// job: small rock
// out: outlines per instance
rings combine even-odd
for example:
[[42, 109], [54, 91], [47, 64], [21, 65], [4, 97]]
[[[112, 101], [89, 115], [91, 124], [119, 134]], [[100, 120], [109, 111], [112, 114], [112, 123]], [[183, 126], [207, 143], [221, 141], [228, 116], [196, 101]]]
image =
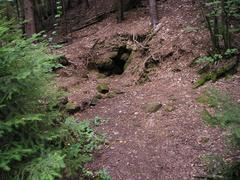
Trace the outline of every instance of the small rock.
[[127, 53], [123, 53], [120, 58], [122, 60], [126, 62], [126, 60], [127, 62], [129, 58], [129, 54]]
[[165, 111], [169, 112], [173, 112], [175, 109], [176, 108], [172, 105], [166, 105], [164, 109], [165, 109]]
[[210, 139], [208, 138], [210, 137], [203, 136], [198, 138], [198, 143], [200, 144], [204, 144], [208, 143]]
[[113, 51], [109, 52], [109, 53], [108, 57], [111, 59], [116, 57], [118, 55], [118, 51]]
[[124, 94], [126, 92], [119, 90], [114, 90], [113, 92], [116, 94]]
[[147, 113], [154, 113], [158, 111], [162, 106], [162, 104], [157, 102], [152, 102], [154, 103], [149, 103], [143, 106], [143, 110]]
[[98, 100], [95, 96], [90, 102], [90, 106], [96, 106], [99, 101], [99, 98]]
[[107, 94], [106, 98], [114, 98], [117, 94], [115, 92], [111, 92]]
[[100, 94], [97, 94], [97, 96], [96, 94], [94, 98], [98, 99], [102, 99], [104, 97]]
[[105, 94], [109, 92], [109, 88], [108, 85], [103, 83], [104, 84], [99, 84], [97, 87], [97, 91], [100, 93]]
[[74, 114], [80, 111], [81, 110], [81, 106], [79, 105], [75, 102], [68, 102], [65, 107], [67, 112], [70, 114]]

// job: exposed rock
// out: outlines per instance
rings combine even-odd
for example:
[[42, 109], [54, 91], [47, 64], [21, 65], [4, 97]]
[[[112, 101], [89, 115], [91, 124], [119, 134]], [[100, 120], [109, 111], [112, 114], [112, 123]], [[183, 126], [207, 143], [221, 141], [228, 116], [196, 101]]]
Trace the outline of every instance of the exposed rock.
[[108, 57], [112, 59], [113, 58], [117, 56], [118, 54], [118, 50], [114, 50], [116, 51], [112, 50], [114, 51], [109, 52]]
[[164, 108], [165, 111], [168, 112], [173, 112], [175, 109], [176, 108], [172, 105], [166, 105]]
[[88, 64], [88, 68], [91, 70], [94, 69], [101, 73], [106, 75], [108, 76], [116, 74], [117, 75], [121, 75], [124, 71], [129, 63], [129, 58], [131, 54], [132, 50], [127, 48], [126, 45], [122, 45], [124, 46], [117, 47], [113, 47], [109, 52], [102, 54], [98, 55], [94, 61], [90, 61]]
[[199, 144], [205, 144], [209, 142], [210, 138], [206, 136], [202, 136], [197, 139], [197, 140]]
[[96, 106], [99, 101], [99, 98], [98, 100], [95, 96], [90, 102], [90, 106]]
[[114, 98], [117, 94], [115, 92], [111, 92], [107, 94], [106, 98]]
[[100, 94], [98, 94], [93, 97], [97, 99], [102, 99], [104, 97]]
[[67, 112], [70, 114], [74, 114], [80, 111], [81, 110], [81, 106], [75, 102], [68, 102], [65, 107]]
[[128, 53], [123, 53], [120, 58], [122, 60], [126, 62], [127, 61], [128, 61], [130, 54]]
[[98, 70], [99, 68], [100, 72], [103, 71], [110, 71], [113, 67], [113, 60], [111, 58], [107, 57], [108, 58], [102, 59], [100, 62], [100, 60], [96, 62], [96, 66]]
[[109, 88], [107, 84], [102, 83], [103, 84], [99, 84], [97, 87], [97, 91], [102, 94], [105, 94], [109, 92]]
[[100, 99], [101, 99], [104, 97], [100, 94], [95, 95], [93, 98], [92, 98], [90, 102], [90, 106], [96, 106]]
[[113, 92], [116, 94], [124, 94], [126, 92], [119, 90], [114, 90]]
[[149, 103], [145, 105], [142, 107], [145, 112], [148, 113], [154, 113], [158, 111], [162, 106], [162, 104], [158, 102], [152, 102], [154, 103]]

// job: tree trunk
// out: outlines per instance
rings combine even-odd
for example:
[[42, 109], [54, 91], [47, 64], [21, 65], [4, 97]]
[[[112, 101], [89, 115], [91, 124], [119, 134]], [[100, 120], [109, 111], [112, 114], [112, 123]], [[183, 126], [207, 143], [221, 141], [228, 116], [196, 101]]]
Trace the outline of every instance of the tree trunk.
[[26, 22], [24, 27], [25, 33], [27, 37], [31, 37], [35, 32], [36, 34], [36, 29], [34, 15], [34, 9], [32, 0], [24, 0], [24, 17], [27, 22]]
[[157, 5], [156, 0], [149, 0], [150, 14], [151, 20], [151, 24], [153, 27], [154, 29], [158, 23], [157, 7]]
[[89, 1], [88, 0], [84, 0], [85, 8], [88, 9], [89, 7]]
[[124, 18], [123, 2], [123, 0], [115, 0], [117, 1], [116, 5], [117, 3], [117, 19], [118, 23], [122, 22]]

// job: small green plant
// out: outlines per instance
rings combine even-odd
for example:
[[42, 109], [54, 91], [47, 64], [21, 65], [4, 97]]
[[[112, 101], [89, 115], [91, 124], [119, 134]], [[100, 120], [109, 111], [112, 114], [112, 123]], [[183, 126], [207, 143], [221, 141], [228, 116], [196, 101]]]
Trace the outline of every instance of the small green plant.
[[204, 84], [208, 81], [212, 80], [214, 82], [218, 80], [220, 78], [230, 74], [233, 74], [238, 71], [236, 70], [238, 66], [238, 60], [237, 58], [238, 50], [234, 48], [232, 49], [227, 49], [224, 53], [220, 54], [215, 54], [207, 56], [203, 56], [197, 59], [195, 62], [196, 63], [203, 65], [203, 66], [198, 72], [201, 76], [198, 80], [195, 85], [195, 87], [198, 87]]
[[98, 171], [97, 174], [97, 180], [112, 180], [111, 175], [110, 177], [105, 169], [102, 170]]
[[222, 60], [226, 60], [231, 58], [237, 55], [238, 54], [238, 50], [235, 48], [231, 48], [233, 49], [228, 49], [222, 54], [216, 54], [218, 53], [211, 55], [207, 56], [203, 56], [197, 59], [196, 62], [197, 63], [201, 64], [202, 63], [209, 63], [211, 64]]
[[203, 164], [205, 171], [209, 174], [216, 176], [216, 177], [227, 169], [227, 167], [226, 163], [222, 157], [223, 156], [217, 155], [205, 155], [201, 157], [201, 160]]
[[232, 134], [237, 143], [240, 145], [240, 132], [239, 134], [240, 128], [240, 106], [239, 104], [234, 102], [228, 95], [220, 92], [216, 90], [213, 89], [206, 92], [200, 97], [199, 96], [198, 101], [207, 105], [215, 110], [215, 114], [211, 114], [210, 112], [205, 109], [202, 114], [204, 121], [213, 125], [219, 125], [224, 128], [228, 127], [232, 129]]
[[[222, 127], [222, 128], [230, 130], [232, 142], [234, 147], [239, 148], [240, 146], [240, 104], [233, 101], [233, 99], [226, 94], [214, 89], [213, 89], [206, 92], [196, 100], [199, 102], [209, 106], [209, 108], [214, 109], [211, 112], [205, 109], [202, 113], [202, 117], [205, 122], [209, 124]], [[240, 168], [240, 160], [232, 158], [231, 162], [227, 162], [222, 158], [211, 156], [205, 157], [205, 163], [208, 163], [207, 169], [209, 174], [214, 175], [213, 177], [218, 177], [218, 179], [222, 175], [223, 179], [227, 179], [232, 180], [240, 178], [239, 176]]]
[[101, 118], [97, 116], [92, 120], [94, 121], [92, 121], [94, 126], [99, 126], [107, 122], [108, 120]]
[[214, 54], [210, 56], [203, 56], [199, 58], [198, 58], [196, 62], [199, 63], [213, 63], [217, 61], [219, 61], [223, 59], [223, 56], [220, 54]]

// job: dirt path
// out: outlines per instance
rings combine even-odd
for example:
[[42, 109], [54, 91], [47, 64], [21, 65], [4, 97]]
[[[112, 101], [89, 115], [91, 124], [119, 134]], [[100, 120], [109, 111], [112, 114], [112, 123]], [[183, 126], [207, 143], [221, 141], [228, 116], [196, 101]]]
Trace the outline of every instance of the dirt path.
[[[206, 87], [195, 90], [192, 88], [197, 76], [194, 70], [188, 66], [192, 59], [204, 53], [208, 46], [207, 43], [206, 30], [201, 30], [188, 32], [184, 31], [188, 26], [197, 26], [200, 20], [198, 13], [189, 0], [182, 0], [178, 2], [170, 0], [159, 8], [167, 15], [161, 18], [162, 27], [158, 34], [149, 44], [152, 52], [158, 51], [162, 54], [173, 52], [169, 58], [151, 71], [149, 75], [151, 81], [141, 85], [135, 84], [139, 74], [133, 72], [134, 67], [141, 63], [141, 58], [132, 62], [129, 68], [122, 74], [103, 78], [94, 72], [88, 72], [85, 68], [85, 61], [89, 54], [89, 49], [98, 41], [107, 41], [117, 34], [145, 34], [148, 29], [148, 18], [142, 9], [128, 13], [126, 21], [122, 24], [116, 24], [113, 16], [106, 20], [74, 34], [74, 42], [59, 51], [65, 54], [75, 65], [60, 72], [59, 85], [68, 89], [71, 101], [79, 103], [86, 101], [97, 94], [96, 87], [99, 83], [108, 83], [111, 91], [122, 92], [110, 98], [101, 99], [98, 104], [74, 115], [80, 120], [92, 119], [98, 116], [109, 121], [96, 128], [97, 132], [105, 134], [109, 143], [95, 155], [94, 162], [87, 164], [89, 168], [94, 169], [105, 168], [115, 180], [131, 180], [144, 179], [159, 180], [190, 179], [195, 175], [204, 174], [200, 159], [202, 155], [212, 153], [223, 153], [225, 148], [223, 135], [220, 129], [209, 127], [202, 122], [199, 113], [203, 109], [195, 100]], [[142, 108], [146, 103], [158, 102], [163, 105], [161, 109], [155, 113], [146, 113]], [[236, 85], [231, 84], [226, 88], [237, 89]], [[222, 86], [221, 81], [213, 86]], [[240, 97], [236, 89], [236, 95]]]

